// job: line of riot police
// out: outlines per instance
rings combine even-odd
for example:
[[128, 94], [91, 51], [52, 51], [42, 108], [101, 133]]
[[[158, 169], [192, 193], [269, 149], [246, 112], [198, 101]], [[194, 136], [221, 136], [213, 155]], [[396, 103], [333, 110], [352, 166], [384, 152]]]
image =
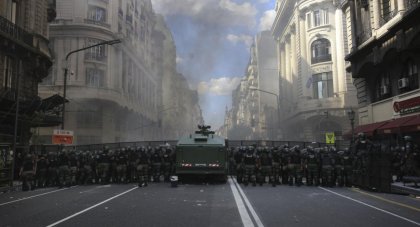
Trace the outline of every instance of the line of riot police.
[[230, 162], [232, 166], [231, 171], [235, 172], [238, 182], [247, 186], [250, 182], [253, 186], [269, 183], [273, 186], [280, 184], [302, 186], [305, 181], [308, 186], [314, 185], [333, 186], [351, 186], [351, 181], [353, 158], [349, 151], [338, 151], [333, 147], [314, 148], [309, 146], [303, 149], [298, 146], [290, 147], [285, 145], [281, 147], [259, 147], [251, 146], [232, 148], [230, 151]]
[[160, 182], [162, 175], [164, 181], [168, 182], [171, 175], [174, 171], [175, 154], [173, 148], [166, 146], [153, 147], [129, 147], [112, 150], [107, 147], [101, 150], [88, 151], [90, 150], [63, 150], [59, 152], [50, 152], [46, 154], [32, 155], [34, 154], [26, 154], [22, 163], [19, 174], [22, 180], [22, 190], [32, 190], [38, 187], [68, 187], [73, 185], [94, 184], [123, 183], [136, 183], [141, 187], [147, 186], [148, 182]]

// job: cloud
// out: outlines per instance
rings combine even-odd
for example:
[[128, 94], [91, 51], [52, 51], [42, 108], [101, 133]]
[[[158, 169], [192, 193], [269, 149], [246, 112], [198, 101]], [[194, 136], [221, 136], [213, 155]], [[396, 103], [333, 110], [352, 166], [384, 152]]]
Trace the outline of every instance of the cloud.
[[235, 77], [231, 78], [227, 77], [220, 77], [222, 78], [212, 79], [209, 81], [204, 81], [199, 83], [197, 89], [199, 94], [202, 95], [209, 94], [219, 96], [229, 96], [231, 95], [233, 90], [236, 89], [239, 84], [241, 80], [241, 78], [239, 77]]
[[263, 15], [260, 19], [259, 24], [259, 30], [263, 31], [266, 30], [270, 30], [272, 26], [276, 16], [276, 11], [274, 10], [267, 10], [269, 11], [265, 11]]
[[259, 0], [258, 2], [262, 4], [268, 3], [270, 0]]
[[253, 41], [253, 37], [248, 35], [238, 35], [230, 34], [225, 38], [234, 44], [240, 43], [241, 42], [245, 44], [248, 48], [252, 45]]
[[216, 25], [222, 27], [238, 26], [245, 27], [255, 27], [256, 25], [255, 17], [258, 12], [257, 8], [252, 4], [245, 2], [241, 4], [230, 0], [152, 0], [155, 11], [166, 16], [181, 15], [190, 17], [194, 20], [201, 21], [209, 26]]

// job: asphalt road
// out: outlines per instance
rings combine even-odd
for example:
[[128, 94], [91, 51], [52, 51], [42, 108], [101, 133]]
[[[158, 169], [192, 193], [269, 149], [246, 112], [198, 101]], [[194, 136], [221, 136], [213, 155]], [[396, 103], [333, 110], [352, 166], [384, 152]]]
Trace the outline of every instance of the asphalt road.
[[413, 226], [420, 225], [420, 199], [413, 198], [408, 196], [367, 192], [352, 188], [293, 187], [285, 186], [272, 187], [268, 185], [253, 187], [238, 186], [231, 178], [227, 184], [194, 184], [182, 185], [172, 189], [168, 183], [151, 184], [145, 188], [137, 188], [134, 184], [120, 185], [102, 185], [78, 186], [59, 190], [55, 188], [43, 189], [27, 192], [13, 192], [0, 195], [0, 226], [75, 226], [79, 227], [88, 226], [359, 226]]

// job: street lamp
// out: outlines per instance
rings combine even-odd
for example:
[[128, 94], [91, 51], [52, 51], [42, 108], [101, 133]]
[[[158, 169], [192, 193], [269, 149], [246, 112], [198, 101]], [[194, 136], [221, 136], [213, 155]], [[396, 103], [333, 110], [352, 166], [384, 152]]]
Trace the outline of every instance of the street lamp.
[[64, 130], [65, 122], [65, 110], [66, 96], [67, 84], [68, 64], [68, 59], [72, 54], [89, 49], [99, 46], [106, 45], [112, 45], [116, 44], [121, 43], [121, 40], [120, 39], [116, 39], [114, 40], [106, 41], [90, 46], [72, 51], [67, 54], [65, 59], [66, 63], [66, 66], [64, 74], [63, 99], [63, 103], [62, 122], [61, 129]]
[[355, 111], [352, 109], [351, 109], [347, 111], [347, 114], [351, 124], [351, 144], [353, 144], [354, 140], [354, 125], [355, 115]]
[[267, 90], [262, 90], [256, 87], [250, 86], [249, 89], [252, 90], [258, 91], [272, 95], [276, 97], [277, 105], [277, 113], [278, 123], [277, 121], [278, 125], [278, 131], [280, 128], [280, 99], [279, 95], [272, 92], [266, 91]]

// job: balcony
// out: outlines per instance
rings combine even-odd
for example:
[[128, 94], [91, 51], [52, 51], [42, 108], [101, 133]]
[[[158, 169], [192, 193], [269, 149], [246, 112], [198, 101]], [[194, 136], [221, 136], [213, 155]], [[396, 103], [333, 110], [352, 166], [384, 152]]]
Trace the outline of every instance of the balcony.
[[311, 60], [311, 63], [314, 64], [325, 62], [327, 62], [331, 61], [332, 57], [331, 59], [331, 54], [327, 55], [322, 55], [315, 57], [314, 56]]
[[382, 26], [384, 25], [398, 14], [398, 11], [396, 10], [392, 10], [394, 11], [388, 11], [390, 12], [383, 13], [380, 19], [380, 25]]
[[108, 24], [102, 21], [98, 21], [90, 19], [86, 19], [85, 18], [84, 23], [98, 26], [105, 27], [105, 28], [109, 29], [111, 28], [110, 24]]
[[93, 61], [102, 62], [106, 62], [107, 58], [107, 56], [103, 55], [99, 55], [92, 53], [85, 53], [85, 60]]
[[33, 35], [27, 32], [23, 29], [18, 26], [7, 19], [1, 16], [0, 17], [0, 33], [2, 33], [9, 37], [10, 39], [21, 42], [28, 45], [32, 47], [33, 45]]
[[419, 6], [420, 6], [420, 0], [405, 0], [406, 9], [409, 10], [413, 8], [415, 8]]
[[363, 43], [368, 40], [368, 39], [372, 37], [372, 30], [370, 29], [366, 29], [362, 31], [357, 35], [357, 45], [359, 45]]

